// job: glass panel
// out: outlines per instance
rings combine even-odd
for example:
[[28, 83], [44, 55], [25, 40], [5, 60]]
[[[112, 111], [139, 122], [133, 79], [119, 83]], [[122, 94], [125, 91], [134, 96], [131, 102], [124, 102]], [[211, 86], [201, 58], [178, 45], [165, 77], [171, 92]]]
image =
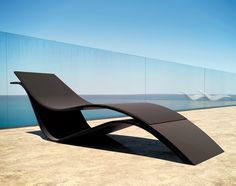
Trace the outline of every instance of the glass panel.
[[0, 128], [4, 128], [8, 127], [7, 114], [7, 75], [6, 71], [7, 67], [6, 60], [7, 59], [6, 52], [6, 33], [2, 32], [0, 32]]
[[236, 80], [236, 74], [232, 73], [225, 72], [208, 69], [206, 69], [205, 74], [205, 90], [204, 94], [207, 98], [210, 103], [207, 107], [213, 107], [224, 106], [235, 105], [236, 103], [236, 85], [235, 87], [234, 83]]
[[[70, 87], [76, 92], [83, 97], [95, 103], [130, 102], [138, 101], [144, 99], [145, 81], [145, 75], [144, 71], [145, 63], [145, 58], [123, 54], [101, 50], [67, 44], [11, 34], [7, 34], [8, 77], [10, 81], [14, 81], [17, 79], [13, 72], [18, 71], [49, 72], [54, 73], [58, 76]], [[19, 123], [19, 125], [27, 125], [37, 123], [28, 99], [25, 92], [21, 87], [14, 85], [9, 85], [9, 116], [9, 123]], [[98, 111], [83, 111], [84, 115], [89, 119], [112, 117], [121, 116], [121, 114], [116, 112], [103, 109]], [[134, 96], [131, 100], [131, 95], [143, 95], [141, 96]]]
[[[69, 87], [75, 88], [76, 82], [76, 78], [71, 78], [76, 76], [77, 72], [75, 67], [75, 59], [74, 55], [77, 56], [77, 52], [76, 47], [61, 43], [44, 40], [28, 37], [11, 34], [8, 34], [7, 41], [8, 39], [7, 51], [8, 49], [8, 75], [10, 80], [12, 81], [17, 79], [13, 72], [16, 71], [48, 72], [57, 74], [61, 79], [67, 83]], [[9, 117], [9, 123], [17, 123], [20, 125], [31, 125], [37, 123], [31, 107], [30, 103], [26, 94], [22, 87], [15, 85], [9, 85]]]
[[151, 59], [147, 59], [146, 68], [146, 85], [147, 101], [165, 106], [171, 109], [178, 110], [186, 110], [196, 108], [200, 108], [204, 107], [204, 100], [201, 94], [204, 88], [204, 69], [191, 66], [168, 62], [159, 60]]
[[79, 78], [79, 86], [76, 86], [82, 94], [109, 95], [121, 95], [140, 94], [144, 94], [145, 88], [145, 75], [144, 71], [145, 65], [145, 58], [128, 55], [105, 51], [93, 49], [86, 49], [83, 60], [78, 60]]

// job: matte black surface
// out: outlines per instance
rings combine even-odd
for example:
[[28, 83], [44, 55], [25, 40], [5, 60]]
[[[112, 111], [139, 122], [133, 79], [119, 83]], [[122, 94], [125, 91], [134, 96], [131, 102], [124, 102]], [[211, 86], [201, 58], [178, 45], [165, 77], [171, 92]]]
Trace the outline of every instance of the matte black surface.
[[197, 164], [205, 160], [206, 160], [206, 156], [212, 157], [217, 155], [223, 152], [222, 148], [218, 148], [218, 146], [213, 140], [209, 140], [209, 136], [208, 136], [200, 129], [195, 125], [193, 125], [190, 121], [186, 120], [181, 120], [183, 121], [176, 121], [160, 124], [152, 125], [151, 127], [158, 131], [161, 135], [165, 137], [166, 138], [164, 139], [169, 141], [167, 142], [175, 145], [171, 148], [175, 151], [179, 150], [185, 156], [194, 164]]
[[[105, 104], [93, 104], [83, 99], [74, 92], [54, 74], [37, 73], [27, 72], [14, 72], [20, 81], [21, 82], [13, 82], [13, 84], [21, 84], [26, 91], [29, 97], [40, 127], [42, 131], [49, 140], [60, 142], [64, 142], [80, 138], [86, 136], [92, 136], [103, 135], [134, 125], [140, 127], [154, 135], [174, 152], [186, 163], [197, 164], [223, 152], [223, 150], [208, 136], [196, 126], [181, 115], [174, 111], [159, 105], [148, 103], [135, 103]], [[132, 117], [132, 119], [115, 121], [110, 122], [91, 128], [87, 123], [81, 112], [84, 109], [94, 109], [105, 108], [117, 111]]]

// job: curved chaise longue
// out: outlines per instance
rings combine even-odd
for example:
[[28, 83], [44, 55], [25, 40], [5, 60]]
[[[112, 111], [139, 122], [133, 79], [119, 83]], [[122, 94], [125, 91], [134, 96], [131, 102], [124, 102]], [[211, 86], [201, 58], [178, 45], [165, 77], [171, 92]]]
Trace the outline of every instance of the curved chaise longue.
[[[159, 105], [148, 103], [131, 103], [109, 104], [93, 104], [83, 99], [74, 92], [55, 75], [53, 74], [26, 72], [22, 72], [16, 71], [15, 74], [21, 82], [11, 82], [11, 84], [19, 84], [24, 88], [27, 93], [31, 103], [40, 127], [42, 131], [49, 140], [57, 142], [64, 142], [82, 137], [90, 137], [104, 135], [134, 125], [146, 130], [157, 138], [176, 154], [183, 162], [195, 165], [202, 162], [223, 152], [223, 150], [204, 132], [183, 116], [174, 111]], [[89, 109], [98, 109], [101, 108], [110, 109], [124, 114], [133, 119], [119, 120], [108, 122], [92, 128], [88, 125], [80, 110]]]

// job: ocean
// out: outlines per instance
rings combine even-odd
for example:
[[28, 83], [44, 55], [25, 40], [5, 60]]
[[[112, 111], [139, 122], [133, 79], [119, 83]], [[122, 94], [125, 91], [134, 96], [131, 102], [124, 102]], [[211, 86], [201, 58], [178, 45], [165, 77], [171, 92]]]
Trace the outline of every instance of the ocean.
[[[191, 99], [185, 95], [181, 94], [149, 94], [147, 95], [82, 95], [83, 98], [94, 103], [124, 103], [141, 102], [145, 102], [157, 104], [162, 105], [171, 109], [178, 111], [215, 107], [230, 106], [236, 105], [236, 96], [232, 94], [230, 99], [226, 98], [219, 100], [215, 101], [211, 101], [205, 98], [200, 99], [195, 101]], [[17, 96], [0, 96], [0, 129], [18, 127], [37, 125], [37, 121], [33, 112], [31, 105], [27, 96], [25, 95], [21, 95]], [[96, 110], [86, 110], [82, 111], [83, 115], [87, 120], [107, 118], [118, 117], [124, 116], [123, 114], [113, 111], [105, 109], [98, 109]]]

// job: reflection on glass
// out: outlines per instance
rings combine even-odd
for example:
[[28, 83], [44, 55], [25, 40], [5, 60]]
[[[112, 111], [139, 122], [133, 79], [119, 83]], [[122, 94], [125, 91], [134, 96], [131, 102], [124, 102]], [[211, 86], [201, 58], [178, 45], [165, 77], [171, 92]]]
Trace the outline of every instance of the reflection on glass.
[[[13, 72], [16, 71], [22, 71], [45, 72], [54, 73], [76, 92], [83, 97], [91, 102], [98, 103], [141, 102], [149, 102], [159, 104], [175, 110], [186, 110], [190, 109], [221, 106], [232, 105], [236, 105], [236, 87], [233, 83], [236, 79], [236, 75], [234, 74], [196, 67], [131, 55], [124, 54], [80, 46], [12, 34], [0, 32], [0, 124], [0, 128], [37, 124], [29, 101], [24, 90], [20, 87], [15, 85], [10, 85], [9, 82], [17, 80]], [[83, 111], [83, 113], [87, 119], [92, 119], [124, 116], [118, 113], [102, 109], [101, 110]]]

